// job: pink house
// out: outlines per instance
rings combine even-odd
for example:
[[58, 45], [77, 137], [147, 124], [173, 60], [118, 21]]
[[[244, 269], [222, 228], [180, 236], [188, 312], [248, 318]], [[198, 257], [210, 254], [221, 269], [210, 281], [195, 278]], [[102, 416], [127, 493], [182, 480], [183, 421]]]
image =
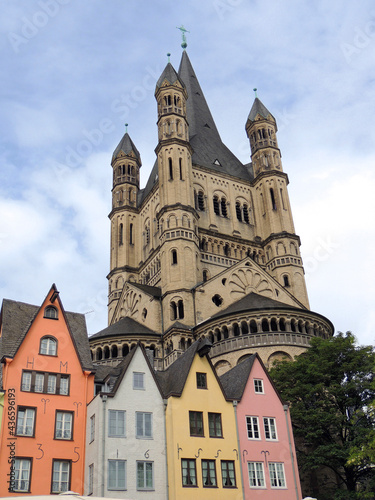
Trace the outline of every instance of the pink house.
[[288, 406], [284, 404], [276, 390], [258, 354], [254, 354], [220, 377], [221, 382], [228, 397], [233, 400], [237, 419], [237, 429], [240, 445], [244, 499], [281, 500], [300, 500], [302, 496], [299, 477], [293, 436]]

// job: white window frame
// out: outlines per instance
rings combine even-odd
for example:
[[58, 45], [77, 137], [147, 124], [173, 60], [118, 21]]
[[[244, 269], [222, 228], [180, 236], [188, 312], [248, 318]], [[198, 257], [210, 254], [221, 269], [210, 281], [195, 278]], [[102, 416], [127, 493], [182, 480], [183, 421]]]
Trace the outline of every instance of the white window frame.
[[70, 487], [71, 467], [71, 462], [67, 460], [58, 460], [54, 459], [53, 462], [52, 474], [52, 478], [51, 493], [60, 493], [64, 492], [69, 491]]
[[13, 485], [12, 492], [30, 492], [31, 476], [31, 472], [32, 458], [15, 458], [13, 463], [14, 477], [14, 481]]
[[144, 379], [145, 373], [141, 372], [133, 372], [133, 389], [136, 390], [144, 390], [145, 388], [145, 381]]
[[[139, 439], [153, 439], [153, 414], [150, 412], [136, 412], [136, 417], [135, 422], [136, 430], [135, 428], [136, 438]], [[150, 432], [148, 435], [146, 432], [146, 416], [149, 416], [150, 420], [149, 422], [150, 424]]]
[[[113, 460], [109, 459], [108, 462], [108, 471], [107, 490], [113, 490], [122, 491], [126, 490], [126, 460]], [[122, 480], [119, 476], [119, 473], [123, 473], [123, 483], [119, 484]], [[114, 473], [114, 477], [111, 477], [111, 473]]]
[[31, 390], [32, 373], [28, 371], [25, 371], [22, 373], [21, 390], [24, 391], [30, 392]]
[[[246, 416], [246, 425], [247, 435], [249, 440], [260, 440], [261, 438], [260, 433], [259, 418], [256, 416]], [[251, 431], [251, 437], [249, 434]], [[254, 436], [257, 434], [257, 437]]]
[[264, 394], [264, 390], [263, 379], [254, 379], [254, 390], [256, 394]]
[[89, 466], [88, 479], [88, 495], [92, 495], [93, 494], [94, 484], [94, 464], [90, 464]]
[[248, 468], [249, 486], [253, 489], [257, 489], [266, 488], [264, 472], [263, 462], [252, 462], [248, 461]]
[[265, 435], [265, 439], [269, 441], [277, 441], [278, 439], [276, 424], [276, 419], [273, 417], [263, 417], [264, 431]]
[[281, 462], [270, 462], [268, 463], [269, 471], [271, 488], [274, 489], [285, 489], [287, 488], [286, 483], [284, 467], [284, 464]]
[[[150, 461], [137, 461], [137, 473], [136, 471], [137, 477], [137, 490], [154, 490], [154, 462]], [[147, 484], [147, 466], [151, 466], [151, 484]]]
[[57, 386], [57, 376], [54, 374], [48, 374], [47, 385], [47, 394], [56, 394]]
[[[27, 407], [19, 407], [17, 413], [16, 436], [22, 436], [33, 437], [34, 435], [35, 424], [36, 410], [35, 408]], [[31, 428], [28, 424], [30, 421], [31, 418]], [[21, 416], [22, 412], [24, 414]]]
[[43, 393], [44, 389], [44, 373], [36, 373], [35, 375], [34, 392], [37, 393]]
[[39, 354], [45, 355], [56, 356], [57, 354], [57, 341], [55, 338], [49, 337], [45, 337], [41, 339], [40, 344], [40, 350]]
[[90, 443], [94, 441], [95, 439], [95, 414], [93, 414], [90, 418]]
[[[124, 410], [114, 410], [110, 409], [108, 412], [108, 437], [126, 437], [126, 411]], [[121, 414], [123, 417], [123, 432], [121, 432], [120, 425], [121, 423], [119, 417]], [[114, 426], [115, 428], [113, 432], [113, 427], [111, 431], [111, 422], [113, 423], [114, 421]]]
[[65, 411], [59, 410], [56, 411], [55, 426], [55, 439], [62, 440], [73, 440], [73, 413]]

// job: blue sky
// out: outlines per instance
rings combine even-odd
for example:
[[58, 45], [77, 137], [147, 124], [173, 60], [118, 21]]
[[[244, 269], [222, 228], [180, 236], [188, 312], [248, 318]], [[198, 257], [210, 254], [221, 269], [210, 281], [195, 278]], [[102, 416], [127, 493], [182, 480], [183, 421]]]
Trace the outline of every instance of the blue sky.
[[257, 88], [259, 97], [277, 119], [284, 170], [290, 178], [289, 190], [296, 229], [300, 236], [311, 308], [330, 318], [338, 331], [352, 330], [361, 344], [375, 343], [375, 270], [371, 263], [375, 252], [375, 136], [374, 117], [375, 45], [375, 8], [370, 0], [358, 2], [340, 1], [215, 0], [178, 2], [169, 0], [83, 0], [15, 0], [3, 3], [0, 24], [1, 35], [0, 194], [0, 297], [40, 304], [53, 281], [57, 286], [66, 309], [85, 313], [90, 334], [106, 327], [107, 279], [109, 268], [109, 213], [111, 206], [111, 155], [124, 133], [124, 122], [142, 157], [141, 182], [144, 186], [155, 158], [154, 149], [157, 143], [155, 83], [167, 62], [167, 52], [177, 70], [181, 55], [181, 36], [176, 27], [183, 25], [188, 29], [188, 52], [224, 143], [244, 162], [249, 162], [249, 149], [244, 127]]

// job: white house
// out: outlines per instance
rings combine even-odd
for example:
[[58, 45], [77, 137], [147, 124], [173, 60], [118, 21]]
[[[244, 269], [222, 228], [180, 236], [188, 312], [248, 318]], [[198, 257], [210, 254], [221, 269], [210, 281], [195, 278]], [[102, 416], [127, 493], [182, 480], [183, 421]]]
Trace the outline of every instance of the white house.
[[139, 343], [124, 359], [121, 364], [113, 368], [108, 367], [108, 374], [105, 380], [105, 392], [99, 392], [88, 405], [87, 424], [85, 478], [85, 495], [121, 498], [162, 500], [166, 498], [167, 482], [165, 424], [165, 408], [159, 386], [144, 348]]

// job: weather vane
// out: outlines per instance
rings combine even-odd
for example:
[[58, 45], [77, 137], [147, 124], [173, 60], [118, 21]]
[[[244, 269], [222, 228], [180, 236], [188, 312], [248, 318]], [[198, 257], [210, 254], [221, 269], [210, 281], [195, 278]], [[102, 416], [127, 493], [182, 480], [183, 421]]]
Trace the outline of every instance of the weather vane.
[[182, 27], [176, 27], [181, 31], [182, 37], [182, 42], [181, 47], [185, 50], [187, 46], [186, 36], [185, 33], [190, 33], [189, 31], [185, 29], [183, 25], [180, 26]]
[[125, 123], [126, 132], [127, 134], [128, 128], [128, 123]]
[[257, 97], [257, 88], [254, 88], [253, 90], [255, 93], [255, 97]]

